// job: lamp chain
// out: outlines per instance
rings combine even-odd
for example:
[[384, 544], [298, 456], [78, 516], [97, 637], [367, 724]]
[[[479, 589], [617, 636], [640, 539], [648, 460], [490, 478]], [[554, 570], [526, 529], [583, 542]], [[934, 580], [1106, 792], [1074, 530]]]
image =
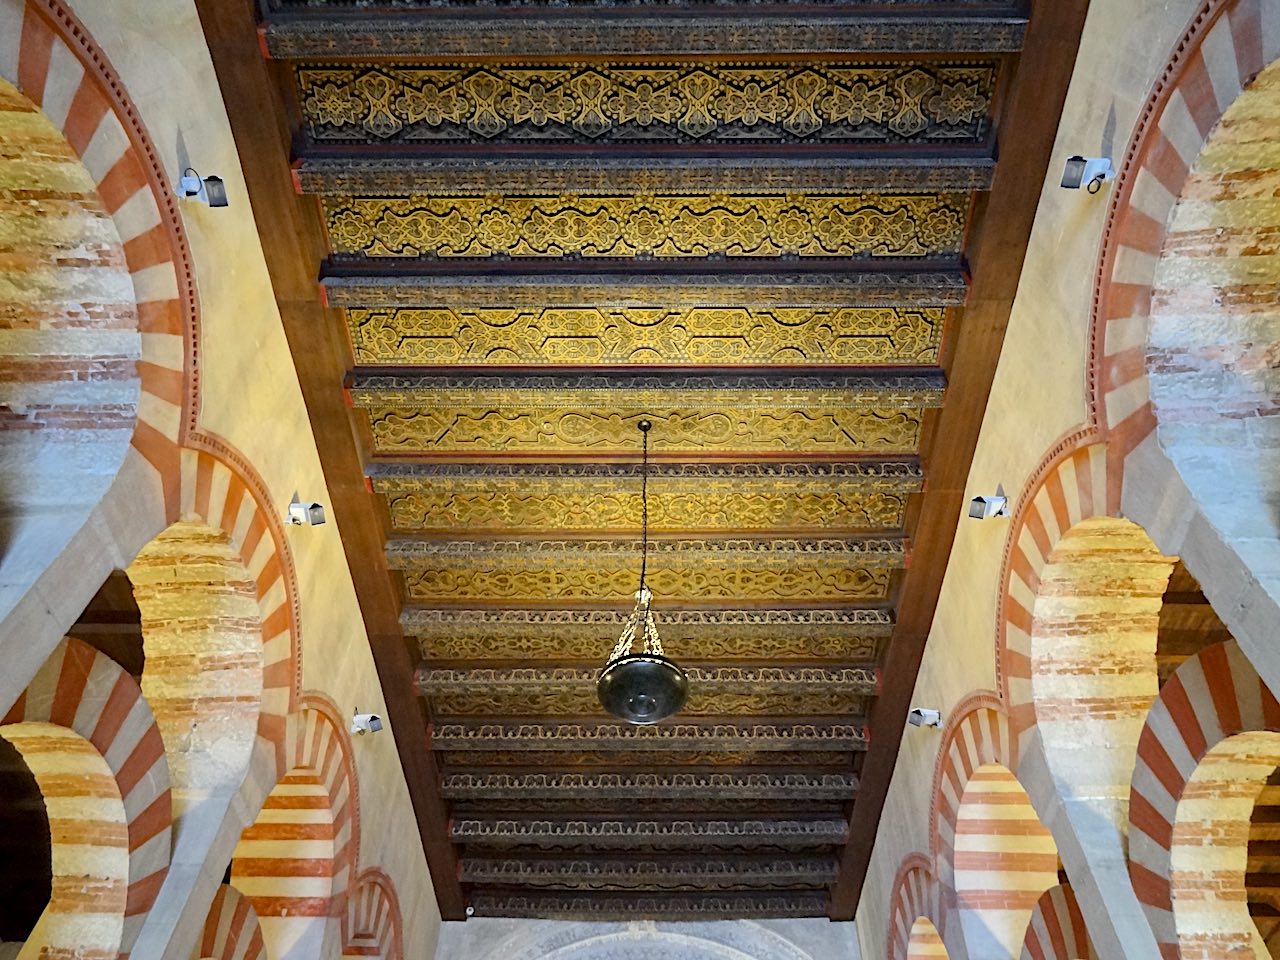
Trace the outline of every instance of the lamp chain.
[[646, 584], [648, 543], [648, 499], [647, 495], [648, 459], [650, 421], [643, 420], [637, 425], [642, 432], [642, 558], [639, 585], [636, 595], [636, 607], [628, 619], [608, 661], [612, 662], [630, 653], [638, 632], [641, 636], [644, 652], [663, 656], [664, 651], [650, 607], [652, 595]]

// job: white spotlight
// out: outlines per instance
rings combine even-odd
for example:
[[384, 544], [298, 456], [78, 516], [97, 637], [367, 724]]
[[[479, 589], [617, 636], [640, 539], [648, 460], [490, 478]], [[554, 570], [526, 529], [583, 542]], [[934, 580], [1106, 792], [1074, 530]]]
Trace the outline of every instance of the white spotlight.
[[205, 203], [211, 207], [228, 207], [228, 200], [224, 181], [220, 177], [210, 176], [202, 179], [194, 168], [187, 168], [180, 179], [178, 190], [180, 196], [187, 198], [193, 198]]
[[1083, 186], [1090, 194], [1097, 193], [1101, 188], [1103, 183], [1114, 179], [1115, 171], [1112, 162], [1109, 158], [1088, 158], [1077, 155], [1067, 159], [1061, 184], [1062, 188], [1077, 189]]

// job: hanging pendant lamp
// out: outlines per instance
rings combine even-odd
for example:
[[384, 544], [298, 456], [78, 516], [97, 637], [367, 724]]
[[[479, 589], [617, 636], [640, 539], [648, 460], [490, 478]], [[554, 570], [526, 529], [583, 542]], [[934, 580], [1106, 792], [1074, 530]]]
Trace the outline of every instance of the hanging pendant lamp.
[[[675, 714], [682, 708], [688, 698], [688, 678], [680, 667], [665, 656], [651, 609], [652, 594], [645, 581], [647, 567], [648, 521], [647, 489], [649, 420], [640, 420], [638, 426], [643, 438], [642, 481], [642, 557], [639, 586], [635, 595], [636, 603], [597, 682], [597, 693], [601, 704], [611, 714], [630, 723], [640, 725], [652, 724]], [[642, 652], [631, 653], [637, 635], [642, 639]]]

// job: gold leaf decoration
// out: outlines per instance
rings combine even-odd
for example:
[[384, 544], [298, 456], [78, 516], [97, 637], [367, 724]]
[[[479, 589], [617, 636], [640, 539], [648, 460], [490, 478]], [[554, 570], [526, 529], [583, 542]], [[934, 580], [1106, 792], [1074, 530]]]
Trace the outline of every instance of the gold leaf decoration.
[[959, 254], [968, 208], [968, 194], [784, 196], [497, 196], [326, 197], [324, 203], [329, 239], [336, 254], [372, 257], [485, 257], [690, 258], [716, 255], [730, 257], [953, 257]]
[[781, 364], [935, 364], [945, 313], [941, 308], [901, 309], [884, 307], [794, 308], [657, 307], [653, 308], [552, 307], [543, 309], [442, 308], [350, 309], [346, 314], [358, 363], [371, 365], [492, 364]]
[[296, 86], [311, 139], [330, 142], [660, 142], [980, 142], [987, 132], [988, 113], [997, 72], [995, 62], [957, 63], [912, 61], [844, 65], [772, 63], [523, 64], [499, 63], [421, 67], [401, 64], [298, 66]]

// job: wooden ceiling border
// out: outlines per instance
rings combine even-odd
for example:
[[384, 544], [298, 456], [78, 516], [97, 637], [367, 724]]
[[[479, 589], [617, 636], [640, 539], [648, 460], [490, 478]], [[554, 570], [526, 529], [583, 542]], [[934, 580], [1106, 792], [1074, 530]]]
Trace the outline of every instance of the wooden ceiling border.
[[455, 851], [449, 838], [447, 809], [439, 789], [436, 765], [427, 742], [422, 703], [414, 685], [413, 665], [399, 625], [399, 603], [382, 555], [381, 519], [376, 502], [363, 485], [362, 464], [340, 386], [351, 361], [340, 323], [316, 295], [316, 278], [325, 250], [316, 219], [294, 192], [291, 177], [291, 126], [276, 98], [263, 92], [285, 88], [260, 53], [253, 0], [196, 0], [198, 12], [230, 120], [277, 303], [317, 445], [333, 512], [344, 524], [342, 541], [363, 617], [442, 919], [462, 920], [466, 916]]

